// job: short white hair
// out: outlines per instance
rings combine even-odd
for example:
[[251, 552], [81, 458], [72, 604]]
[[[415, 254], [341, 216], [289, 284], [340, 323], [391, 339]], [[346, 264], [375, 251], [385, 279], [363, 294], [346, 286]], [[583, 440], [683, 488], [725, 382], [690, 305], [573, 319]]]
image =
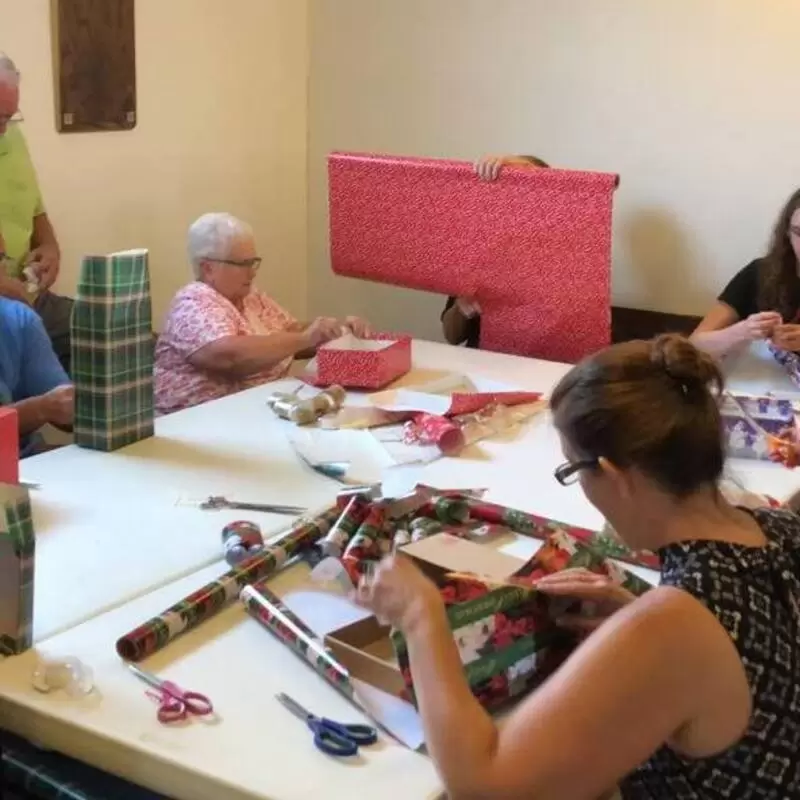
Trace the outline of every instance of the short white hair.
[[228, 213], [222, 212], [213, 212], [202, 215], [190, 226], [188, 236], [188, 252], [189, 258], [195, 278], [200, 278], [200, 266], [202, 261], [210, 259], [224, 259], [228, 257], [233, 243], [243, 238], [248, 238], [253, 236], [252, 228], [247, 223]]
[[21, 75], [13, 60], [9, 56], [0, 51], [0, 83], [5, 83], [14, 86], [19, 86]]

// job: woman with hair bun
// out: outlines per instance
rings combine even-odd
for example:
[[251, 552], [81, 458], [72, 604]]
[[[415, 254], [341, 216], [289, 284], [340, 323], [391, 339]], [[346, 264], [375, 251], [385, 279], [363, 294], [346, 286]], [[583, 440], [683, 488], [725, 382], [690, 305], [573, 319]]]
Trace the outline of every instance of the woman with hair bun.
[[546, 577], [536, 585], [545, 594], [591, 602], [595, 616], [559, 619], [563, 625], [591, 631], [560, 670], [519, 705], [499, 728], [470, 692], [437, 588], [409, 561], [401, 556], [388, 558], [357, 590], [358, 600], [404, 633], [429, 752], [452, 798], [596, 799], [618, 786], [624, 800], [654, 798], [677, 800], [780, 800], [800, 794], [800, 517], [783, 509], [737, 509], [718, 491], [724, 460], [720, 414], [712, 388], [719, 391], [723, 380], [713, 359], [676, 334], [652, 340], [621, 343], [581, 361], [556, 386], [549, 402], [566, 461], [554, 471], [559, 484], [576, 482], [630, 548], [658, 551], [661, 563], [661, 583], [637, 599], [600, 577], [578, 569]]

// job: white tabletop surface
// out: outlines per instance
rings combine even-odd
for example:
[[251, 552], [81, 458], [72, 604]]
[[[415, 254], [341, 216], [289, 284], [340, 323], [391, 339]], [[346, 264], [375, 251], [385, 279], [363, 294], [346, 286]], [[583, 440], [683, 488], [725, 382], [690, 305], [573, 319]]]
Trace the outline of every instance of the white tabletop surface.
[[[299, 465], [286, 439], [286, 424], [275, 420], [264, 404], [273, 384], [159, 420], [155, 438], [111, 455], [71, 447], [23, 462], [23, 479], [43, 484], [32, 494], [37, 528], [36, 623], [37, 650], [51, 656], [78, 656], [93, 669], [99, 692], [94, 699], [75, 701], [59, 694], [39, 695], [29, 686], [37, 651], [0, 663], [0, 719], [8, 728], [58, 750], [182, 800], [227, 799], [291, 800], [316, 796], [324, 785], [326, 797], [347, 797], [360, 790], [386, 798], [428, 798], [438, 793], [438, 780], [428, 759], [390, 743], [365, 753], [362, 762], [350, 767], [316, 753], [306, 730], [271, 699], [276, 691], [285, 691], [317, 712], [340, 718], [358, 717], [354, 709], [293, 655], [235, 606], [150, 658], [145, 667], [211, 696], [223, 718], [213, 727], [197, 723], [171, 730], [159, 724], [139, 682], [126, 672], [113, 650], [116, 638], [226, 570], [220, 556], [220, 529], [227, 520], [244, 517], [258, 520], [266, 532], [281, 530], [287, 519], [244, 512], [209, 512], [174, 505], [181, 495], [225, 494], [238, 499], [321, 507], [333, 499], [337, 486]], [[459, 459], [440, 459], [421, 470], [418, 479], [442, 487], [488, 487], [487, 499], [577, 525], [599, 528], [603, 521], [576, 487], [560, 488], [551, 475], [563, 457], [545, 411], [514, 435], [479, 444]], [[453, 371], [547, 393], [569, 367], [423, 342], [414, 342], [415, 383]], [[761, 461], [731, 461], [727, 472], [749, 489], [783, 497], [800, 488], [800, 473]], [[298, 567], [275, 580], [278, 592], [297, 579]], [[364, 462], [368, 470], [375, 460], [371, 452]]]

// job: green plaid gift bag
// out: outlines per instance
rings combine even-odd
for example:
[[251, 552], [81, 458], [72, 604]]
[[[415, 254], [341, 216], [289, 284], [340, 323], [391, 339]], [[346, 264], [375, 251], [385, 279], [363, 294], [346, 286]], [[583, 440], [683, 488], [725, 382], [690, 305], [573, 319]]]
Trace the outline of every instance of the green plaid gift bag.
[[21, 487], [8, 484], [0, 484], [0, 655], [13, 655], [23, 652], [32, 646], [33, 607], [34, 599], [34, 569], [35, 539], [28, 491]]
[[112, 451], [152, 436], [154, 432], [154, 394], [153, 371], [154, 349], [148, 255], [147, 250], [134, 250], [102, 256], [92, 256], [84, 258], [72, 316], [72, 375], [75, 386], [75, 411], [74, 434], [76, 444], [90, 449]]

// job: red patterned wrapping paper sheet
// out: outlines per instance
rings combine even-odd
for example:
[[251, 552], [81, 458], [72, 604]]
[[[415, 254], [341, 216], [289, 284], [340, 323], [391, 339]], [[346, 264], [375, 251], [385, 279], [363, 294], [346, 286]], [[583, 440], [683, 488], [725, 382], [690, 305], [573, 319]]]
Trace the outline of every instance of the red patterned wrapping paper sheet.
[[487, 183], [478, 179], [470, 165], [462, 162], [335, 153], [329, 157], [329, 193], [331, 264], [336, 274], [445, 294], [476, 297], [482, 308], [482, 347], [490, 350], [566, 362], [575, 361], [610, 344], [610, 278], [612, 202], [617, 180], [616, 175], [560, 170], [505, 170], [498, 181]]
[[18, 416], [17, 411], [12, 408], [0, 408], [0, 483], [15, 484], [19, 483], [19, 439]]

